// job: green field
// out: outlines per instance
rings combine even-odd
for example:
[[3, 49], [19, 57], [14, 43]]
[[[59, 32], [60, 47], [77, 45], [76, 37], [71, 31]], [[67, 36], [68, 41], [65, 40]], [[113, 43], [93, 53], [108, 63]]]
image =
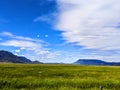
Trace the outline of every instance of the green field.
[[70, 65], [49, 65], [43, 64], [39, 65], [31, 64], [0, 64], [0, 90], [100, 90], [100, 86], [104, 87], [103, 88], [103, 90], [120, 90], [120, 67], [118, 66], [88, 66]]

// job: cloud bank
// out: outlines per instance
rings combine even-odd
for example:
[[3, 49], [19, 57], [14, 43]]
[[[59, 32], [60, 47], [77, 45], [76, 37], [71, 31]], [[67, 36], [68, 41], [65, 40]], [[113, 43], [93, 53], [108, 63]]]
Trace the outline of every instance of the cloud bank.
[[28, 37], [18, 36], [13, 34], [9, 32], [4, 32], [0, 33], [1, 38], [4, 37], [4, 39], [1, 39], [0, 44], [2, 46], [13, 47], [18, 49], [14, 50], [14, 53], [17, 55], [21, 54], [33, 60], [43, 60], [44, 62], [44, 59], [49, 59], [53, 58], [57, 56], [58, 55], [54, 52], [49, 51], [48, 49], [44, 47], [46, 43], [45, 42], [41, 40]]
[[120, 44], [119, 40], [120, 36], [120, 1], [118, 0], [57, 0], [58, 8], [58, 12], [57, 23], [55, 26], [58, 30], [63, 31], [62, 35], [65, 40], [69, 43], [74, 43], [77, 45], [82, 46], [86, 49], [106, 50], [120, 50]]

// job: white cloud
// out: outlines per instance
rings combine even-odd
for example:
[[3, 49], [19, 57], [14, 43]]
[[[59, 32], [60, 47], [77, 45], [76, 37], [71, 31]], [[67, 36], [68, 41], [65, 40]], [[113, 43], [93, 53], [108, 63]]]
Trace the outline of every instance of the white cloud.
[[21, 46], [20, 50], [24, 50], [26, 48], [22, 47]]
[[37, 35], [37, 37], [40, 37], [40, 35]]
[[18, 53], [14, 53], [14, 55], [18, 55]]
[[46, 35], [45, 35], [46, 38], [50, 36]]
[[[15, 51], [14, 52], [18, 54], [18, 53], [22, 53], [22, 55], [24, 55], [33, 60], [38, 59], [36, 60], [41, 60], [41, 58], [44, 62], [44, 59], [48, 58], [46, 57], [53, 58], [57, 55], [55, 53], [48, 50], [46, 49], [48, 48], [44, 48], [45, 44], [46, 44], [44, 41], [40, 40], [27, 37], [19, 36], [11, 34], [13, 33], [7, 32], [2, 32], [4, 33], [0, 33], [0, 35], [5, 37], [9, 39], [5, 40], [4, 40], [0, 42], [0, 45], [3, 46], [7, 46], [17, 48], [20, 48], [16, 50], [15, 48]], [[24, 51], [24, 53], [21, 52]], [[34, 55], [34, 58], [32, 58], [33, 57]], [[43, 45], [44, 43], [44, 46]]]
[[55, 12], [45, 15], [42, 15], [37, 17], [32, 21], [35, 22], [46, 22], [50, 24], [53, 24], [56, 16], [57, 16], [57, 13]]
[[8, 32], [2, 32], [1, 34], [0, 32], [0, 36], [4, 36], [7, 37], [18, 40], [24, 40], [28, 41], [41, 42], [45, 42], [39, 39], [34, 39], [29, 37], [19, 36], [13, 35], [12, 33]]
[[118, 0], [79, 0], [57, 0], [57, 1], [59, 12], [57, 19], [58, 20], [56, 25], [55, 25], [57, 29], [63, 31], [62, 35], [67, 42], [70, 43], [74, 43], [77, 45], [84, 46], [85, 49], [89, 49], [106, 50], [120, 50], [120, 44], [119, 40], [120, 36], [120, 1]]
[[2, 32], [1, 34], [0, 32], [0, 36], [6, 36], [13, 37], [14, 35], [12, 33], [8, 32]]
[[9, 40], [7, 41], [6, 41], [2, 43], [0, 43], [0, 45], [8, 46], [19, 47], [19, 48], [24, 47], [24, 48], [29, 50], [33, 50], [38, 48], [38, 49], [43, 47], [39, 44], [34, 42], [28, 41], [24, 40], [26, 41], [22, 40], [17, 41], [19, 40]]
[[45, 16], [40, 16], [36, 18], [32, 21], [37, 22], [41, 21], [46, 22], [47, 21], [48, 22], [52, 19], [48, 16], [47, 16], [43, 15]]
[[22, 50], [15, 50], [16, 53], [18, 53]]

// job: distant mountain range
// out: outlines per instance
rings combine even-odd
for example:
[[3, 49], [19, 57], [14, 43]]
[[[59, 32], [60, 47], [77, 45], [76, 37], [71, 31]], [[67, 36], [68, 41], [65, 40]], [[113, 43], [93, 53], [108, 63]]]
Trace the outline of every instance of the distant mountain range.
[[[25, 57], [15, 55], [12, 53], [4, 50], [0, 50], [0, 62], [13, 63], [23, 63], [36, 64], [40, 64], [43, 62], [36, 61], [32, 61], [29, 59], [28, 59]], [[120, 62], [106, 62], [102, 60], [94, 59], [80, 59], [78, 60], [72, 64], [86, 65], [105, 65], [116, 66], [120, 66]], [[62, 63], [45, 63], [48, 64], [64, 64]]]
[[118, 65], [116, 66], [120, 65], [120, 62], [106, 62], [101, 60], [95, 59], [80, 59], [75, 62], [74, 63], [74, 64], [85, 65], [109, 65], [111, 66]]
[[0, 62], [13, 63], [32, 63], [37, 64], [42, 62], [36, 61], [32, 61], [29, 59], [28, 59], [25, 57], [15, 55], [12, 53], [7, 51], [1, 50], [0, 51]]

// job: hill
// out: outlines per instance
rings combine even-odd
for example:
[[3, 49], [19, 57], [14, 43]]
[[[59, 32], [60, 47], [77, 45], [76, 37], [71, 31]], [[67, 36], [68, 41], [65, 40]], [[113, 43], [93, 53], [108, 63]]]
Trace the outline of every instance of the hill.
[[94, 59], [80, 59], [75, 62], [74, 63], [74, 64], [87, 65], [112, 65], [110, 66], [116, 65], [120, 65], [120, 62], [106, 62], [102, 60]]
[[13, 63], [24, 63], [37, 64], [41, 64], [43, 62], [36, 61], [32, 61], [29, 59], [28, 59], [25, 57], [15, 55], [12, 53], [4, 50], [0, 50], [0, 62]]

